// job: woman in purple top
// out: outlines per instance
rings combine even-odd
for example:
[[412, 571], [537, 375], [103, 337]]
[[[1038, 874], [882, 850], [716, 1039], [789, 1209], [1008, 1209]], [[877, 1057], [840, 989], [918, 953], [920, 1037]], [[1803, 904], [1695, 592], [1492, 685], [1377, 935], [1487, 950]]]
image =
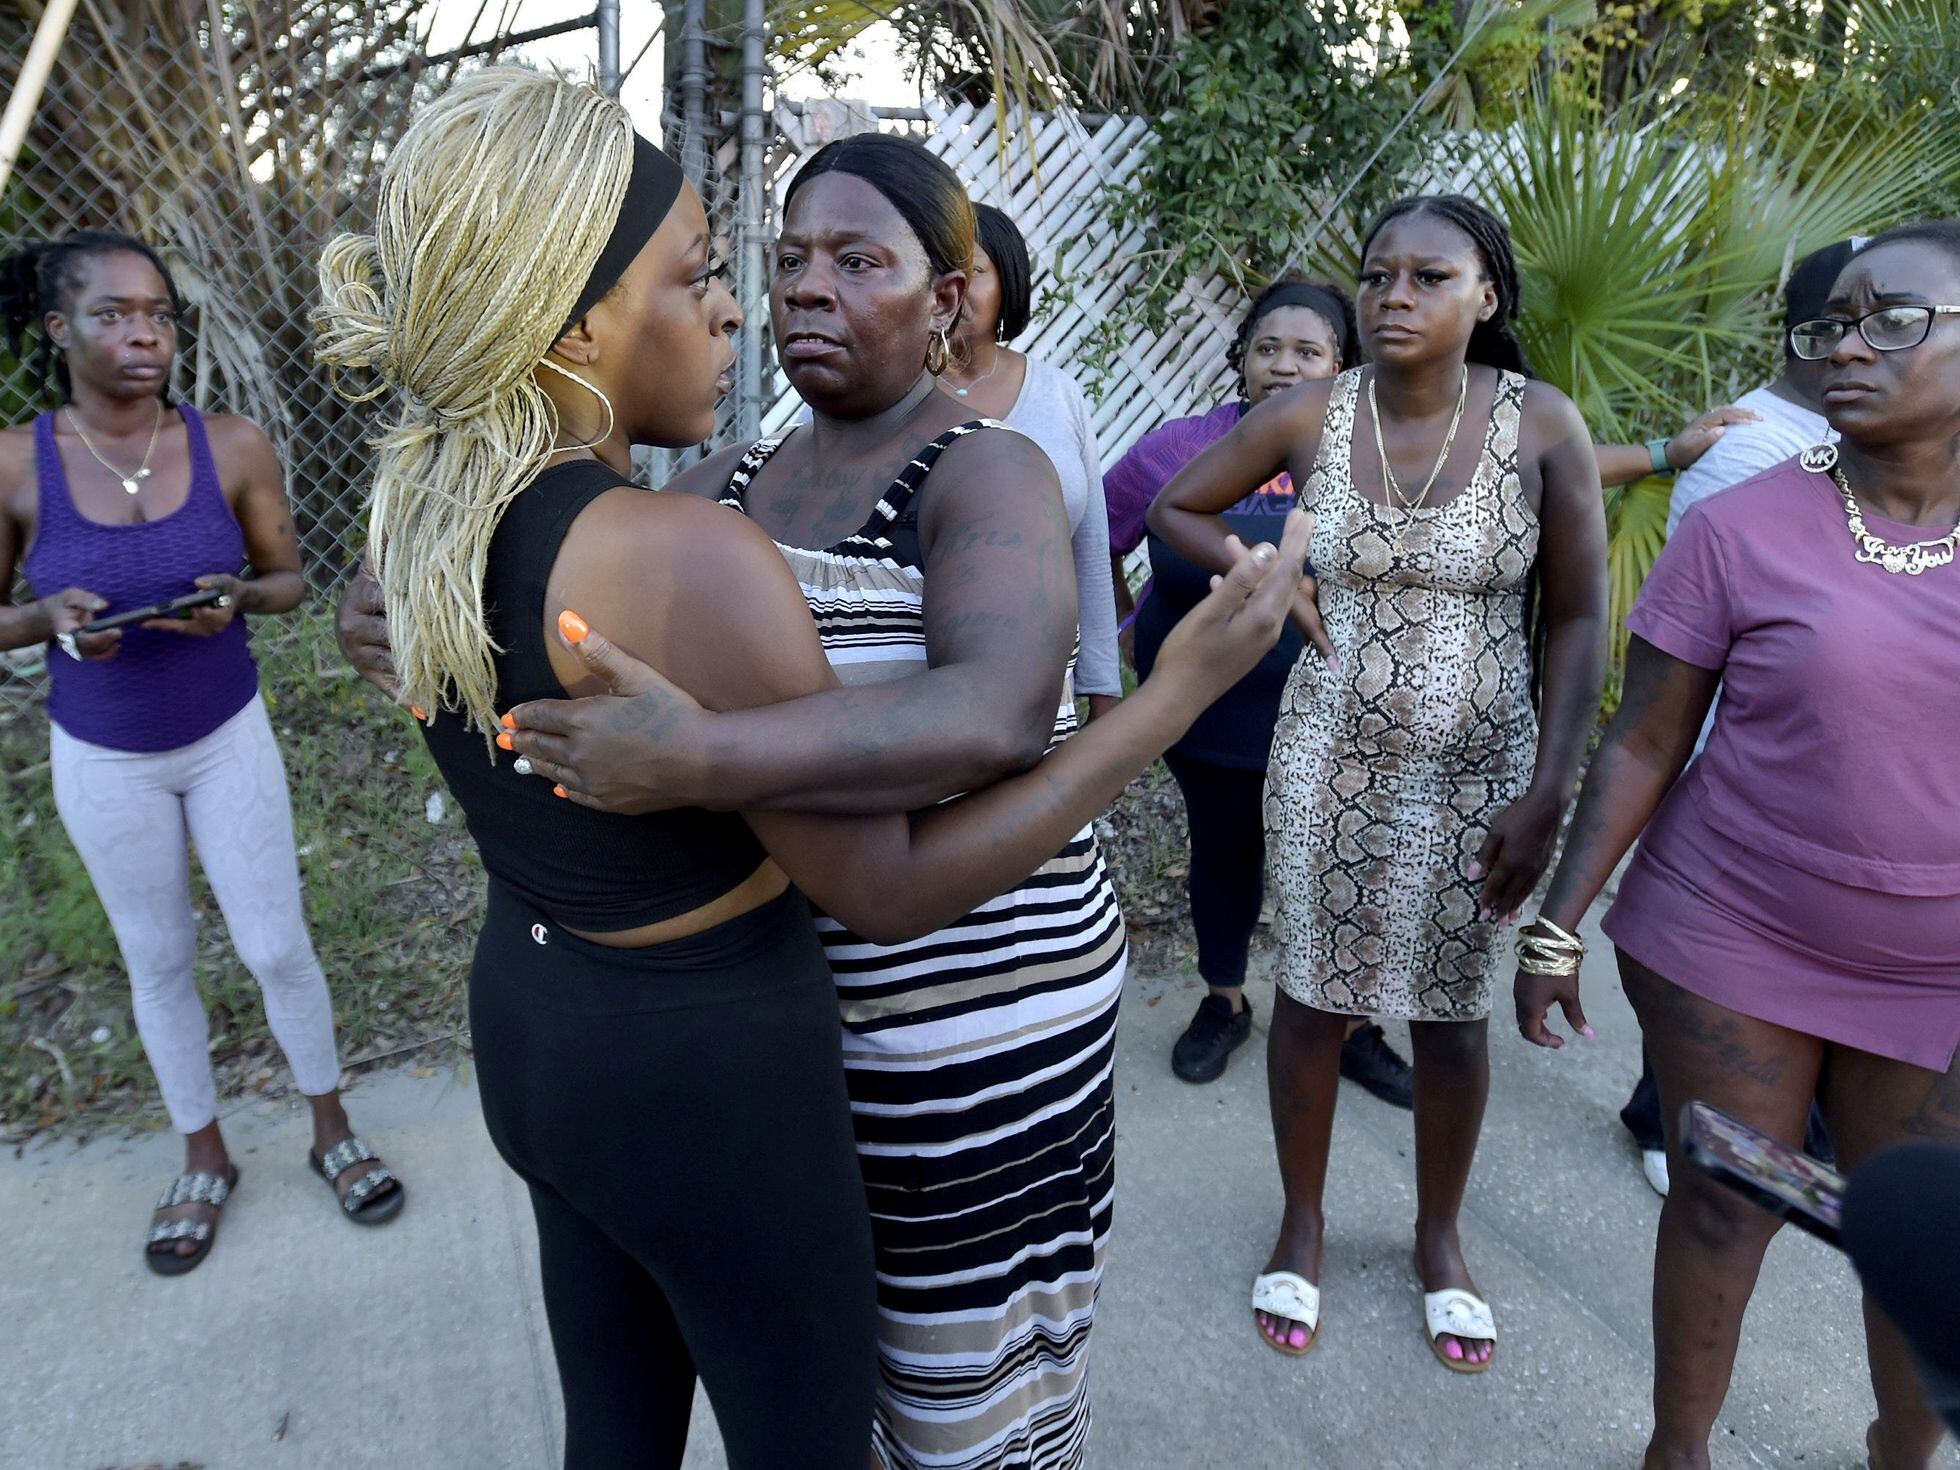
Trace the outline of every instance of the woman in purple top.
[[[1594, 761], [1541, 918], [1525, 928], [1515, 995], [1520, 1031], [1537, 1046], [1560, 1046], [1545, 1019], [1554, 1000], [1583, 1035], [1573, 930], [1637, 836], [1641, 844], [1605, 922], [1659, 1078], [1673, 1186], [1661, 1213], [1655, 1263], [1656, 1422], [1646, 1467], [1708, 1466], [1708, 1438], [1726, 1393], [1749, 1291], [1778, 1221], [1680, 1163], [1675, 1121], [1688, 1100], [1704, 1100], [1796, 1146], [1815, 1094], [1847, 1170], [1885, 1146], [1915, 1138], [1960, 1142], [1960, 772], [1950, 755], [1960, 697], [1960, 220], [1900, 227], [1877, 238], [1841, 272], [1822, 319], [1792, 328], [1792, 350], [1825, 363], [1821, 406], [1841, 439], [1695, 505], [1665, 548], [1628, 622], [1633, 635], [1622, 708]], [[1867, 1445], [1874, 1470], [1922, 1470], [1941, 1437], [1898, 1333], [1867, 1305], [1867, 1340], [1878, 1411]], [[1719, 680], [1724, 690], [1705, 755], [1684, 770]]]
[[[297, 540], [272, 445], [251, 421], [167, 401], [181, 301], [167, 270], [151, 248], [126, 235], [89, 230], [0, 260], [0, 312], [13, 353], [38, 333], [38, 364], [61, 401], [30, 424], [0, 431], [0, 581], [11, 585], [18, 562], [38, 600], [0, 607], [0, 648], [49, 645], [51, 765], [57, 808], [93, 880], [130, 974], [136, 1022], [174, 1127], [186, 1137], [186, 1170], [164, 1190], [144, 1245], [145, 1262], [158, 1274], [178, 1275], [199, 1265], [213, 1242], [220, 1209], [239, 1177], [218, 1127], [206, 1019], [196, 992], [187, 842], [195, 845], [240, 957], [263, 987], [268, 1019], [313, 1110], [313, 1167], [327, 1176], [348, 1218], [376, 1224], [400, 1211], [403, 1188], [351, 1129], [340, 1101], [330, 997], [305, 926], [284, 771], [259, 692], [243, 614], [286, 613], [305, 596]], [[186, 614], [86, 633], [85, 624], [204, 589], [217, 599]]]

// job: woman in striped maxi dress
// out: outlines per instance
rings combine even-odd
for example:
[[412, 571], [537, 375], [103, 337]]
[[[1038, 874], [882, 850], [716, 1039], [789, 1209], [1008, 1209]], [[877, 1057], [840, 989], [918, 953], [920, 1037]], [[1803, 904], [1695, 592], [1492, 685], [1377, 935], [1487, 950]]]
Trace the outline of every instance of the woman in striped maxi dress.
[[[1114, 1163], [1113, 1042], [1127, 946], [1115, 895], [1092, 833], [1085, 829], [1021, 886], [938, 933], [900, 946], [873, 946], [829, 919], [818, 921], [839, 992], [845, 1059], [877, 1250], [884, 1385], [874, 1443], [890, 1467], [1077, 1466], [1088, 1427], [1086, 1353], [1110, 1226]], [[1038, 736], [1059, 741], [1076, 726], [1066, 666], [1075, 631], [1068, 532], [1052, 467], [1033, 444], [933, 391], [931, 373], [957, 295], [940, 288], [970, 256], [971, 216], [952, 172], [917, 146], [869, 135], [827, 148], [791, 183], [771, 300], [784, 367], [817, 414], [812, 426], [751, 446], [731, 469], [713, 465], [724, 501], [753, 516], [775, 537], [804, 588], [828, 656], [847, 685], [910, 680], [945, 651], [948, 621], [996, 634], [995, 654], [1022, 661], [1045, 710]], [[981, 572], [960, 549], [993, 541], [992, 626], [959, 599]]]

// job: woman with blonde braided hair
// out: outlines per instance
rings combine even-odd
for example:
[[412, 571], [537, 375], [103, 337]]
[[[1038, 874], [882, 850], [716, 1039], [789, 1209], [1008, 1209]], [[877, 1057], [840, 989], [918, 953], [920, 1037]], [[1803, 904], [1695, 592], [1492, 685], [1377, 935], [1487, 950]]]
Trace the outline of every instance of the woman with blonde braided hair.
[[428, 710], [423, 732], [481, 850], [490, 890], [469, 991], [479, 1085], [492, 1141], [530, 1187], [565, 1406], [568, 1467], [679, 1465], [697, 1370], [716, 1409], [731, 1466], [864, 1467], [871, 1440], [876, 1372], [873, 1261], [829, 978], [804, 896], [874, 943], [928, 933], [1008, 888], [1053, 853], [1274, 642], [1299, 573], [1305, 528], [1241, 558], [1160, 656], [1157, 695], [1129, 702], [1027, 774], [922, 814], [855, 817], [682, 808], [629, 816], [597, 811], [536, 780], [493, 713], [519, 701], [604, 690], [586, 658], [608, 646], [576, 608], [703, 705], [736, 710], [837, 689], [800, 590], [769, 536], [741, 515], [696, 495], [650, 494], [628, 479], [632, 444], [689, 445], [711, 432], [741, 314], [717, 277], [701, 202], [670, 160], [635, 135], [619, 105], [590, 88], [512, 67], [477, 73], [422, 111], [383, 171], [376, 234], [334, 241], [321, 263], [320, 357], [339, 373], [375, 372], [403, 409], [380, 437], [370, 531], [402, 693]]

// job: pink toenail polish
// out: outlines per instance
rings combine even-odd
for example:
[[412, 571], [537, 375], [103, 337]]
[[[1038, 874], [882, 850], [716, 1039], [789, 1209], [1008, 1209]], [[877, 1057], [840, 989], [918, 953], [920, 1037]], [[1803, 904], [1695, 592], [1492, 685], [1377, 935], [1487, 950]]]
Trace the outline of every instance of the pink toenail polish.
[[1445, 1348], [1446, 1355], [1453, 1360], [1460, 1360], [1464, 1357], [1460, 1344], [1451, 1341]]

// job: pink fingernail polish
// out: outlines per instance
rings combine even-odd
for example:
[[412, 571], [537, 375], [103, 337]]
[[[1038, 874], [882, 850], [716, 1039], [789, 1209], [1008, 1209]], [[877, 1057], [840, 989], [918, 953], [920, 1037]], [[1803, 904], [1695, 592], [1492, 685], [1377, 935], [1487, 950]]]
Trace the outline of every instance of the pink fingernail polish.
[[1596, 1034], [1593, 1028], [1587, 1026], [1582, 1029], [1581, 1034], [1589, 1039], [1594, 1038]]
[[1480, 862], [1473, 860], [1467, 870], [1467, 876], [1473, 880], [1480, 879], [1483, 875], [1483, 869]]

